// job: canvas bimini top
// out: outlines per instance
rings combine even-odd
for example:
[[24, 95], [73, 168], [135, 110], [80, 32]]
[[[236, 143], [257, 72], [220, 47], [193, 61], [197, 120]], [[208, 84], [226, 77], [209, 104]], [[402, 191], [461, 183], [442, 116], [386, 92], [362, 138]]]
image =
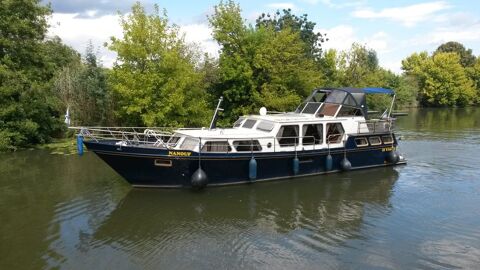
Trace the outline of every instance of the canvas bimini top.
[[321, 104], [319, 103], [332, 104], [342, 105], [345, 107], [349, 107], [353, 109], [357, 109], [366, 119], [368, 116], [368, 112], [366, 100], [366, 94], [385, 94], [393, 96], [395, 95], [394, 91], [390, 89], [380, 88], [353, 88], [348, 87], [344, 88], [325, 88], [315, 89], [309, 97], [297, 108], [296, 112], [305, 112], [306, 108], [308, 111], [308, 106], [312, 106], [314, 104]]

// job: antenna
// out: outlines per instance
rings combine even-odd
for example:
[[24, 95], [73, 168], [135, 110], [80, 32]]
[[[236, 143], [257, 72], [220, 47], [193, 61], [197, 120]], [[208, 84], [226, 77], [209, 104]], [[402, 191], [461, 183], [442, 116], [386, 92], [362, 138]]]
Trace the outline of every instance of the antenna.
[[223, 96], [222, 95], [219, 99], [219, 100], [210, 124], [209, 130], [217, 128], [216, 127], [216, 123], [218, 116], [218, 112], [223, 110], [220, 106], [223, 100]]

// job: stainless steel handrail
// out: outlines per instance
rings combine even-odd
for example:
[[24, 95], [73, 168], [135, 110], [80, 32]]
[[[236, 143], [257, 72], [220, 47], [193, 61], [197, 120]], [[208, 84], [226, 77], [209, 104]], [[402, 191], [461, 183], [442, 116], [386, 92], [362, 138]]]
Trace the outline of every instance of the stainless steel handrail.
[[357, 130], [357, 134], [366, 134], [373, 133], [373, 134], [377, 133], [392, 132], [394, 128], [394, 126], [395, 118], [390, 118], [386, 119], [375, 119], [362, 121], [358, 121]]

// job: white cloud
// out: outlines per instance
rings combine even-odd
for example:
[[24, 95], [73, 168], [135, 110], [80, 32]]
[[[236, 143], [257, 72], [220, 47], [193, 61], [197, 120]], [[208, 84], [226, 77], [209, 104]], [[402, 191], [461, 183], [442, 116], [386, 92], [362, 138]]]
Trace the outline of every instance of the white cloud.
[[[112, 67], [116, 57], [116, 53], [109, 50], [102, 45], [109, 41], [111, 36], [122, 38], [122, 29], [119, 23], [119, 17], [116, 15], [108, 15], [97, 17], [79, 17], [78, 14], [70, 14], [54, 13], [50, 20], [51, 26], [49, 30], [49, 36], [57, 35], [62, 39], [64, 43], [72, 47], [79, 52], [83, 54], [90, 39], [94, 46], [98, 48], [99, 58], [105, 67]], [[206, 52], [212, 56], [217, 57], [219, 48], [218, 44], [213, 40], [211, 30], [206, 23], [200, 23], [181, 26], [180, 29], [181, 33], [185, 34], [185, 41], [191, 43], [197, 44], [202, 52]]]
[[352, 16], [359, 18], [372, 19], [384, 19], [391, 20], [399, 22], [405, 26], [410, 27], [414, 26], [419, 23], [423, 21], [431, 20], [437, 12], [451, 8], [449, 4], [443, 1], [437, 1], [435, 2], [430, 2], [411, 5], [410, 6], [390, 8], [386, 8], [379, 11], [374, 11], [370, 8], [363, 9], [359, 9], [352, 12]]
[[348, 25], [339, 25], [328, 29], [320, 29], [320, 33], [327, 33], [328, 41], [322, 44], [323, 48], [327, 49], [348, 50], [354, 42], [366, 45], [369, 48], [374, 49], [378, 53], [384, 53], [390, 51], [389, 45], [389, 41], [390, 37], [386, 33], [382, 31], [374, 33], [372, 36], [364, 37], [360, 38], [354, 33], [357, 32], [352, 26]]
[[461, 42], [468, 41], [480, 41], [480, 24], [479, 24], [466, 28], [461, 29], [449, 28], [437, 28], [431, 33], [426, 36], [429, 38], [425, 39], [431, 43], [442, 43], [450, 41], [457, 41]]
[[[417, 34], [404, 42], [411, 46], [422, 47], [426, 49], [433, 50], [441, 44], [450, 41], [456, 41], [464, 44], [467, 48], [471, 48], [475, 51], [480, 51], [480, 21], [472, 16], [468, 13], [460, 13], [456, 14], [451, 14], [442, 18], [437, 19], [439, 26], [429, 30], [426, 34]], [[459, 20], [459, 16], [463, 16], [464, 20]]]
[[326, 6], [330, 8], [335, 8], [335, 9], [351, 7], [356, 7], [361, 6], [365, 4], [365, 0], [361, 0], [347, 1], [344, 2], [340, 1], [324, 0], [302, 0], [302, 1], [310, 4], [315, 5], [320, 2], [321, 3]]
[[280, 2], [278, 3], [273, 3], [267, 4], [267, 7], [275, 9], [288, 9], [295, 10], [297, 9], [295, 5], [295, 4], [288, 2]]
[[361, 37], [355, 35], [358, 31], [353, 27], [349, 25], [340, 25], [326, 29], [318, 29], [322, 33], [327, 33], [328, 41], [322, 44], [323, 50], [334, 49], [342, 51], [349, 50], [354, 42], [364, 45], [368, 48], [374, 49], [377, 53], [381, 66], [397, 73], [401, 72], [401, 56], [391, 53], [397, 48], [394, 48], [391, 36], [382, 31], [377, 32], [369, 36]]
[[99, 59], [103, 62], [104, 66], [111, 67], [116, 57], [116, 54], [103, 47], [103, 43], [108, 41], [111, 36], [122, 37], [122, 30], [119, 23], [119, 17], [115, 15], [107, 15], [93, 18], [79, 17], [75, 14], [71, 14], [53, 13], [50, 22], [51, 26], [48, 33], [51, 36], [58, 35], [66, 44], [71, 46], [79, 52], [83, 54], [90, 39], [94, 46], [99, 48]]
[[212, 31], [207, 24], [201, 23], [197, 24], [192, 24], [180, 26], [181, 33], [185, 34], [185, 41], [190, 43], [194, 43], [199, 46], [201, 51], [207, 53], [211, 56], [216, 57], [218, 56], [218, 51], [220, 48], [216, 41], [212, 38]]
[[325, 49], [329, 49], [346, 50], [351, 47], [351, 44], [356, 41], [357, 41], [357, 37], [355, 36], [353, 27], [348, 25], [340, 25], [327, 29], [320, 29], [320, 33], [326, 33], [329, 40], [321, 45]]

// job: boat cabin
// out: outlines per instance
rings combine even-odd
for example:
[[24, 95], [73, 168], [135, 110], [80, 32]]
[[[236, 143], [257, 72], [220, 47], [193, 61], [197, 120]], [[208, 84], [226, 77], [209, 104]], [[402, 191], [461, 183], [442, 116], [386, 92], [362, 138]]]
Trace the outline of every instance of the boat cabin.
[[[249, 115], [240, 117], [234, 124], [232, 128], [192, 129], [177, 129], [166, 144], [169, 149], [220, 153], [284, 152], [344, 147], [348, 136], [362, 134], [379, 133], [391, 131], [392, 127], [392, 121], [390, 114], [395, 96], [392, 90], [379, 88], [323, 88], [314, 90], [312, 94], [293, 112], [281, 113], [268, 113], [263, 108], [258, 115]], [[368, 113], [365, 94], [376, 93], [389, 94], [393, 96], [392, 105], [382, 119], [368, 119]], [[393, 142], [392, 135], [383, 137], [379, 136], [375, 137], [369, 142], [370, 138], [359, 138], [357, 145], [371, 145]]]

